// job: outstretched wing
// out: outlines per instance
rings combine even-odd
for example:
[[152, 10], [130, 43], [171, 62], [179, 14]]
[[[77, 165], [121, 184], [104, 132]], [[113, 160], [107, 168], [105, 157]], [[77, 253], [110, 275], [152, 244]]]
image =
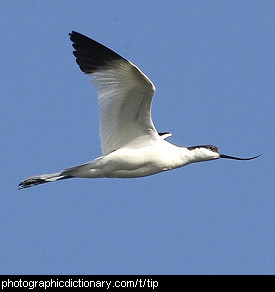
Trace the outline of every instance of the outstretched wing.
[[122, 147], [132, 148], [146, 146], [152, 144], [155, 140], [160, 139], [151, 119], [151, 103], [155, 88], [153, 84], [146, 75], [142, 73], [140, 69], [127, 60], [111, 50], [97, 42], [79, 33], [73, 31], [70, 35], [75, 50], [73, 53], [80, 68], [84, 73], [90, 75], [94, 84], [98, 90], [98, 98], [100, 114], [100, 128], [101, 148], [105, 155]]

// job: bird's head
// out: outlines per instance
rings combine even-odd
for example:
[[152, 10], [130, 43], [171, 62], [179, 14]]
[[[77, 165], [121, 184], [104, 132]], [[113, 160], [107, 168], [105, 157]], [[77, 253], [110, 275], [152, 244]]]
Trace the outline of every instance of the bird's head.
[[216, 159], [223, 158], [238, 160], [252, 160], [262, 155], [253, 156], [255, 157], [246, 158], [242, 158], [230, 156], [223, 154], [221, 154], [219, 150], [216, 146], [210, 145], [200, 145], [196, 146], [188, 147], [188, 151], [189, 150], [193, 152], [194, 161], [196, 162], [212, 160]]

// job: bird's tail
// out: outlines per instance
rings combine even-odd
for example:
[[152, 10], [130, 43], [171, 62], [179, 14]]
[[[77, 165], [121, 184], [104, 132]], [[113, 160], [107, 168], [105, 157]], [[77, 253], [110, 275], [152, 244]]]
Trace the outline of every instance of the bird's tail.
[[20, 189], [26, 188], [41, 184], [49, 182], [53, 182], [59, 180], [65, 179], [72, 178], [72, 176], [62, 174], [62, 172], [58, 172], [58, 173], [49, 174], [45, 174], [36, 176], [33, 176], [22, 181], [18, 186], [19, 190]]

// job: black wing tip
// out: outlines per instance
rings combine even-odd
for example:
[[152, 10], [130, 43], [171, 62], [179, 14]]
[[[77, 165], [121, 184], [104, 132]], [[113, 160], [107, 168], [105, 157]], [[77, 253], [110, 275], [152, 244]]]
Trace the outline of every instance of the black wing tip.
[[74, 31], [73, 30], [70, 34], [69, 32], [70, 40], [73, 42], [82, 41], [86, 40], [87, 41], [93, 41], [93, 40], [86, 36], [78, 32]]
[[118, 60], [126, 60], [121, 56], [105, 46], [94, 40], [82, 34], [75, 31], [71, 31], [73, 32], [69, 33], [70, 39], [73, 43], [72, 45], [75, 50], [73, 53], [76, 58], [76, 61], [82, 71], [86, 74], [91, 74], [100, 69], [105, 68], [113, 61]]
[[18, 188], [18, 190], [25, 189], [23, 188], [27, 188], [40, 184], [45, 183], [46, 181], [42, 179], [38, 178], [28, 178], [30, 179], [26, 179], [19, 183]]

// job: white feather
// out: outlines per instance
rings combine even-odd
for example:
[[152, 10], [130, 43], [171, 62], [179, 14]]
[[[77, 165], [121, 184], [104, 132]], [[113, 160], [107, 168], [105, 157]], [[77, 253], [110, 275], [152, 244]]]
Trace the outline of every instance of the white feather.
[[152, 122], [151, 115], [151, 103], [155, 88], [151, 81], [134, 65], [131, 62], [121, 59], [108, 64], [108, 68], [99, 70], [90, 75], [93, 83], [98, 89], [98, 99], [100, 115], [100, 133], [102, 152], [105, 155], [123, 147], [134, 148], [137, 144], [138, 147], [150, 145], [155, 140], [160, 138]]

